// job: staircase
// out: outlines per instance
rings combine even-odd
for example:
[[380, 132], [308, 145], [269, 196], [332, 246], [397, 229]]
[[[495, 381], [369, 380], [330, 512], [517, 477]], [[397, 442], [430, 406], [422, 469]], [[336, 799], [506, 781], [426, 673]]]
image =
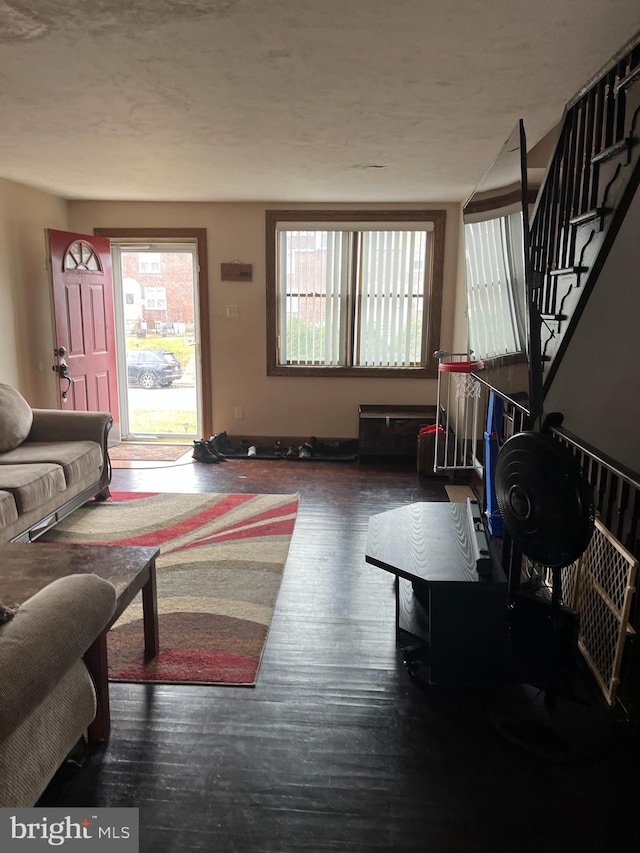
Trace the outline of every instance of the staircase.
[[560, 135], [531, 219], [531, 263], [534, 292], [533, 300], [540, 316], [540, 354], [543, 370], [543, 395], [547, 392], [640, 182], [640, 40], [629, 46], [567, 106]]
[[[597, 282], [640, 183], [640, 34], [567, 105], [558, 141], [530, 220], [530, 259], [533, 291], [532, 334], [532, 359], [542, 361], [543, 397], [547, 394], [591, 294]], [[640, 558], [640, 485], [637, 474], [560, 427], [553, 430], [554, 436], [566, 445], [576, 457], [594, 489], [597, 512], [605, 527], [624, 544], [636, 559]], [[640, 731], [640, 596], [631, 604], [630, 627], [619, 677], [617, 706], [636, 731]], [[599, 286], [606, 286], [606, 275]], [[637, 269], [628, 273], [637, 276]], [[619, 311], [629, 310], [621, 305]]]

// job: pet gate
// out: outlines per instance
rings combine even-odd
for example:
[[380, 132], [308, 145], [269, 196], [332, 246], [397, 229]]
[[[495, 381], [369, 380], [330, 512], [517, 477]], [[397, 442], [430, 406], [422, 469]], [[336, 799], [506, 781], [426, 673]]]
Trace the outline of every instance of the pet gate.
[[480, 369], [484, 366], [482, 361], [469, 360], [468, 354], [437, 351], [434, 354], [438, 361], [437, 409], [436, 414], [434, 466], [434, 472], [469, 470], [475, 467], [478, 436], [478, 416], [482, 385], [471, 373]]
[[625, 641], [635, 633], [629, 622], [633, 594], [635, 590], [638, 561], [596, 517], [594, 534], [587, 549], [577, 562], [563, 571], [563, 596], [568, 604], [580, 614], [578, 646], [610, 706], [615, 703], [620, 677]]

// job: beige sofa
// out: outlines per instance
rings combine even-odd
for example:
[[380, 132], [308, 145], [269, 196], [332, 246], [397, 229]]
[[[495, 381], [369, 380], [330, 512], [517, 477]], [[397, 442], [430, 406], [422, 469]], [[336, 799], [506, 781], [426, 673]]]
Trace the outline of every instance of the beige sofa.
[[96, 697], [93, 683], [82, 657], [110, 621], [116, 606], [116, 591], [114, 585], [95, 575], [69, 575], [51, 583], [19, 607], [14, 618], [0, 627], [0, 807], [29, 807], [34, 805], [65, 758], [82, 737], [96, 713]]
[[107, 437], [112, 424], [111, 414], [104, 412], [82, 412], [42, 409], [32, 409], [19, 392], [10, 386], [0, 384], [0, 541], [33, 541], [71, 512], [91, 498], [105, 499], [109, 497], [110, 468], [107, 450]]

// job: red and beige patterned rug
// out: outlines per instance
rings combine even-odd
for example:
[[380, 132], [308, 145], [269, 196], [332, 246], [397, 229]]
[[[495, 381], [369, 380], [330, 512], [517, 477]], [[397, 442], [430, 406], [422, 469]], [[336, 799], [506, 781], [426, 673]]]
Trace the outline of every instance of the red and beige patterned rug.
[[160, 651], [155, 661], [143, 662], [142, 615], [140, 596], [130, 605], [108, 635], [108, 649], [111, 680], [220, 684], [254, 686], [281, 582], [297, 513], [298, 495], [119, 493], [106, 503], [88, 503], [59, 524], [46, 538], [55, 542], [158, 546], [157, 575]]

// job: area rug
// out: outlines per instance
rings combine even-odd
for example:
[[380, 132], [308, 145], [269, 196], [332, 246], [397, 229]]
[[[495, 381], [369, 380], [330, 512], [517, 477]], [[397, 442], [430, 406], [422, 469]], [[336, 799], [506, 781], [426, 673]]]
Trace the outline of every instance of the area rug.
[[109, 456], [112, 461], [175, 461], [188, 452], [192, 451], [192, 446], [185, 444], [178, 445], [126, 443], [123, 442], [109, 447]]
[[254, 686], [281, 582], [297, 513], [299, 495], [247, 494], [174, 494], [115, 492], [109, 502], [85, 504], [45, 536], [47, 541], [66, 543], [158, 546], [161, 552], [156, 562], [160, 651], [155, 660], [146, 663], [143, 658], [142, 604], [140, 596], [130, 605], [108, 634], [109, 677], [116, 681], [220, 684]]

